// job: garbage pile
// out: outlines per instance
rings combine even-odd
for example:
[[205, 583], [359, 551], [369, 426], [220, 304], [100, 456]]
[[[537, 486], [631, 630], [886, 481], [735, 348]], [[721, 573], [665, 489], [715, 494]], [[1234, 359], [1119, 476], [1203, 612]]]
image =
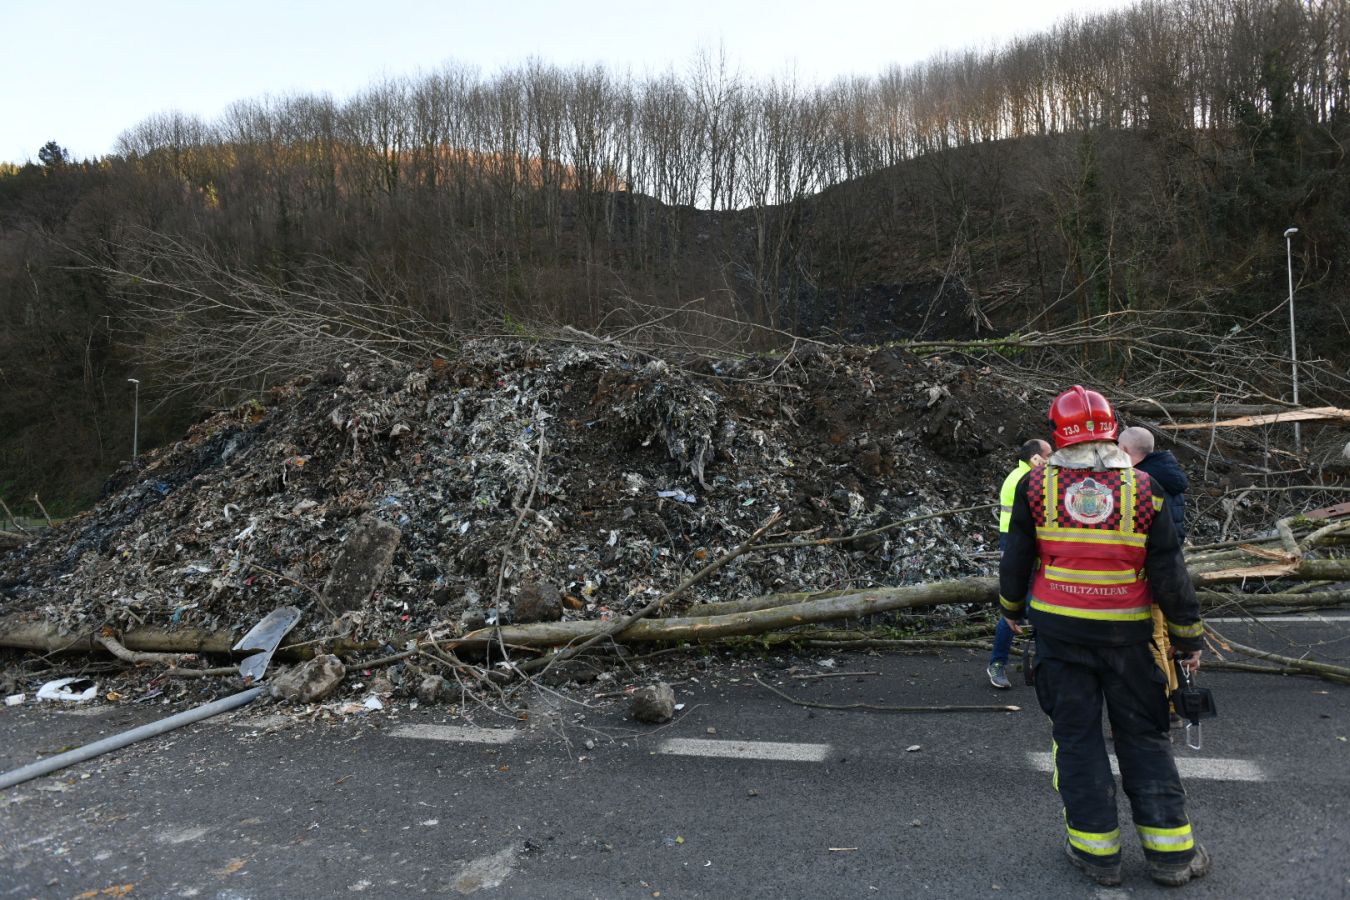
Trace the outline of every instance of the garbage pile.
[[[0, 559], [0, 610], [83, 633], [106, 625], [122, 631], [147, 627], [242, 631], [278, 605], [295, 605], [305, 612], [292, 639], [330, 635], [383, 640], [435, 628], [452, 635], [498, 621], [613, 617], [641, 606], [752, 533], [777, 508], [787, 514], [775, 540], [848, 535], [926, 513], [992, 502], [1019, 441], [1041, 430], [1040, 406], [998, 390], [981, 370], [893, 349], [811, 347], [788, 356], [686, 363], [610, 346], [492, 340], [465, 343], [454, 356], [416, 369], [353, 364], [304, 378], [196, 425], [180, 443], [155, 450], [116, 474], [97, 507]], [[697, 585], [680, 603], [689, 605], [772, 593], [932, 581], [988, 571], [973, 554], [996, 547], [996, 513], [989, 509], [936, 519], [847, 544], [747, 554]]]

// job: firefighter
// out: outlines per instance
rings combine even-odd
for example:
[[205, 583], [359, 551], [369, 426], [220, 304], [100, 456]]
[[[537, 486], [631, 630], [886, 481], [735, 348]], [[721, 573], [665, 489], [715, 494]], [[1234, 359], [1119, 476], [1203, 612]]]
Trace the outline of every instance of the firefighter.
[[1049, 412], [1056, 448], [1045, 466], [1033, 470], [1017, 485], [1000, 573], [1000, 603], [1014, 633], [1025, 608], [1035, 629], [1037, 697], [1052, 724], [1055, 785], [1061, 795], [1067, 832], [1066, 851], [1071, 862], [1100, 885], [1121, 883], [1121, 854], [1115, 788], [1103, 736], [1102, 709], [1105, 704], [1124, 786], [1152, 880], [1176, 886], [1208, 873], [1210, 856], [1195, 840], [1185, 810], [1185, 794], [1171, 753], [1165, 678], [1150, 656], [1151, 604], [1158, 603], [1182, 665], [1193, 673], [1199, 666], [1202, 625], [1170, 511], [1146, 474], [1136, 471], [1114, 442], [1118, 423], [1104, 396], [1076, 385], [1055, 398]]
[[[1048, 443], [1039, 439], [1033, 439], [1021, 444], [1018, 455], [1018, 464], [1005, 478], [1000, 489], [999, 538], [999, 550], [1004, 550], [1009, 526], [1015, 489], [1024, 476], [1033, 468], [1043, 464], [1053, 451]], [[1006, 673], [1014, 633], [1001, 615], [997, 623], [992, 652], [986, 671], [991, 684], [996, 688], [1009, 689], [1011, 685]]]

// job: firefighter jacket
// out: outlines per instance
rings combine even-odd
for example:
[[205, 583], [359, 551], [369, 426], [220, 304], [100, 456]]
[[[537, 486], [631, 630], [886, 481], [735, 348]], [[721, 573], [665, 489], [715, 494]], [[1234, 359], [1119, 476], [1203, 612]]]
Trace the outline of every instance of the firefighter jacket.
[[1000, 567], [1000, 602], [1007, 617], [1018, 618], [1029, 605], [1028, 618], [1040, 635], [1069, 642], [1103, 646], [1119, 646], [1148, 642], [1152, 633], [1151, 604], [1159, 604], [1175, 647], [1184, 650], [1200, 649], [1202, 631], [1198, 603], [1185, 566], [1175, 526], [1161, 493], [1156, 494], [1149, 476], [1128, 466], [1102, 465], [1100, 459], [1085, 467], [1058, 464], [1060, 452], [1047, 465], [1036, 468], [1016, 486], [1010, 523]]
[[1000, 508], [999, 521], [999, 529], [1000, 535], [1006, 534], [1010, 527], [1012, 509], [1016, 487], [1023, 477], [1031, 470], [1031, 466], [1025, 461], [1019, 460], [1017, 467], [1008, 474], [1002, 484], [999, 497]]

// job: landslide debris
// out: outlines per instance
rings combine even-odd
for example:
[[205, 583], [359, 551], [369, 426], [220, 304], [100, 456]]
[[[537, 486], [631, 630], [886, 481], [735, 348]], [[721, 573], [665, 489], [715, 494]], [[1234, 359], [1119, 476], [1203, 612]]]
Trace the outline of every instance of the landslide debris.
[[[924, 513], [991, 502], [1018, 443], [1041, 428], [1039, 408], [996, 388], [986, 371], [892, 349], [811, 346], [790, 356], [681, 364], [612, 346], [483, 340], [419, 369], [350, 364], [285, 386], [194, 426], [182, 441], [149, 453], [116, 474], [96, 507], [0, 559], [0, 610], [86, 633], [97, 626], [244, 630], [278, 605], [295, 604], [306, 612], [292, 639], [329, 635], [382, 640], [435, 628], [454, 635], [492, 621], [610, 618], [636, 609], [748, 535], [778, 507], [788, 515], [778, 535], [799, 538], [846, 535]], [[747, 554], [692, 589], [683, 606], [777, 592], [934, 581], [983, 571], [974, 554], [996, 544], [996, 516], [982, 509], [835, 546]]]

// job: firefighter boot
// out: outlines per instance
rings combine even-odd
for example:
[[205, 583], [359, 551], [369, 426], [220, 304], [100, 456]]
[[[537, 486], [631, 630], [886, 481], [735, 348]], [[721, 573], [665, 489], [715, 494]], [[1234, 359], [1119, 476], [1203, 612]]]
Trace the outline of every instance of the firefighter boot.
[[1170, 864], [1148, 861], [1149, 876], [1157, 883], [1168, 886], [1180, 886], [1207, 874], [1211, 867], [1211, 859], [1203, 846], [1196, 844], [1193, 857], [1185, 864]]
[[1072, 845], [1066, 841], [1065, 846], [1066, 854], [1073, 865], [1085, 873], [1096, 883], [1103, 886], [1117, 886], [1122, 883], [1121, 866], [1118, 856], [1115, 864], [1103, 865], [1094, 865], [1077, 854]]

